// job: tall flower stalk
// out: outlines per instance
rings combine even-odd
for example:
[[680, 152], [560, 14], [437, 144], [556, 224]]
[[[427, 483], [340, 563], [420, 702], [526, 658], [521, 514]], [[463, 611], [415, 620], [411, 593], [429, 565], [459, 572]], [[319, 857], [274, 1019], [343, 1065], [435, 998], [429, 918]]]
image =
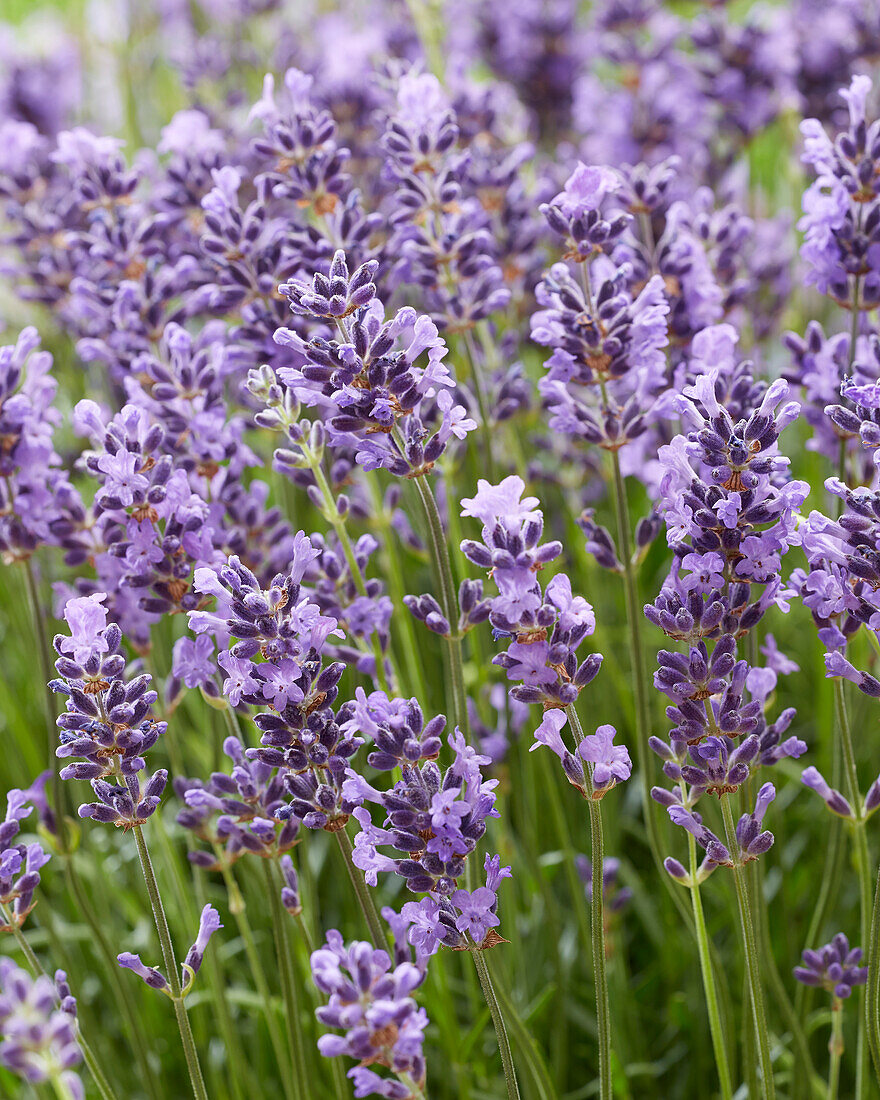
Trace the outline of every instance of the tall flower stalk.
[[207, 1100], [208, 1096], [185, 1003], [185, 991], [181, 986], [178, 974], [176, 957], [162, 901], [146, 841], [140, 826], [134, 830], [139, 859], [149, 898], [166, 973], [169, 995], [172, 1001], [193, 1093], [197, 1100]]

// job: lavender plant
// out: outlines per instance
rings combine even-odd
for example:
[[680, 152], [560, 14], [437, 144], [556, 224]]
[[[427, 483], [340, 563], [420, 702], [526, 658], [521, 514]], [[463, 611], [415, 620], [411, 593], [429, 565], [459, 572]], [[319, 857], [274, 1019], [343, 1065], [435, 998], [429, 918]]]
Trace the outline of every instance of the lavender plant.
[[[875, 824], [880, 795], [875, 735], [880, 683], [880, 136], [876, 82], [880, 19], [874, 0], [690, 7], [650, 0], [545, 2], [204, 0], [74, 5], [8, 0], [0, 17], [0, 596], [3, 821], [0, 825], [0, 1095], [141, 1100], [383, 1096], [396, 1100], [706, 1095], [768, 1097], [872, 1097], [880, 1086], [880, 875]], [[859, 949], [844, 938], [857, 913]], [[646, 646], [664, 636], [652, 670]]]

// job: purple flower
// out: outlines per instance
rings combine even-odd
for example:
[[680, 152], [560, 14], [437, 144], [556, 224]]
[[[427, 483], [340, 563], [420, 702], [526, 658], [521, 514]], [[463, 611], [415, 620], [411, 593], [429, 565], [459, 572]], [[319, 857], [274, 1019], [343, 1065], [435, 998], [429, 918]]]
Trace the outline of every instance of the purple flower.
[[593, 764], [592, 773], [592, 782], [594, 791], [604, 791], [619, 782], [629, 779], [632, 769], [632, 765], [627, 747], [620, 745], [616, 746], [612, 743], [617, 732], [612, 725], [598, 726], [595, 734], [587, 735], [580, 743], [577, 750], [582, 759]]
[[474, 942], [479, 945], [483, 943], [490, 929], [498, 925], [500, 921], [495, 911], [497, 900], [495, 892], [484, 885], [471, 892], [461, 889], [456, 891], [449, 900], [460, 911], [456, 921], [456, 926], [463, 935], [469, 935]]
[[155, 989], [160, 990], [167, 990], [168, 984], [161, 972], [142, 963], [139, 955], [124, 951], [117, 956], [118, 965], [122, 968], [129, 969], [144, 980], [146, 984]]
[[815, 791], [823, 800], [831, 811], [839, 816], [847, 818], [854, 818], [855, 814], [853, 808], [840, 792], [830, 787], [815, 767], [811, 766], [802, 771], [802, 780], [804, 785]]
[[117, 624], [106, 625], [105, 595], [99, 592], [93, 597], [68, 599], [64, 612], [72, 636], [57, 635], [53, 643], [59, 655], [55, 665], [60, 678], [49, 682], [50, 689], [67, 697], [67, 710], [57, 719], [61, 743], [55, 754], [60, 758], [78, 757], [60, 771], [61, 779], [90, 780], [98, 801], [80, 806], [79, 815], [128, 828], [141, 825], [157, 808], [167, 780], [167, 771], [160, 770], [144, 783], [139, 776], [147, 766], [143, 754], [154, 746], [168, 725], [153, 718], [151, 708], [158, 698], [148, 674], [125, 680], [126, 661], [120, 652], [123, 637]]
[[286, 811], [285, 771], [247, 755], [243, 746], [236, 738], [230, 737], [223, 742], [223, 749], [231, 764], [230, 773], [214, 772], [207, 782], [179, 777], [174, 780], [175, 791], [185, 804], [176, 821], [213, 849], [213, 854], [203, 850], [189, 852], [190, 861], [206, 869], [221, 870], [249, 853], [273, 858], [290, 850], [298, 842], [299, 822], [295, 815], [278, 816]]
[[66, 984], [66, 977], [61, 970], [56, 973], [56, 983], [43, 974], [33, 979], [7, 956], [0, 960], [0, 1056], [0, 1063], [31, 1085], [51, 1082], [76, 1100], [85, 1100], [85, 1090], [80, 1078], [74, 1069], [83, 1059], [77, 1041], [76, 1004]]
[[[403, 962], [393, 968], [387, 953], [361, 941], [345, 946], [339, 931], [328, 932], [325, 946], [311, 954], [312, 976], [318, 989], [327, 999], [327, 1004], [316, 1011], [317, 1018], [324, 1026], [344, 1031], [343, 1035], [329, 1034], [321, 1036], [317, 1047], [325, 1057], [347, 1056], [362, 1064], [385, 1066], [393, 1075], [405, 1075], [422, 1087], [425, 1076], [423, 1033], [428, 1021], [424, 1010], [419, 1008], [411, 995], [424, 980], [425, 972], [410, 962]], [[373, 1073], [361, 1082], [371, 1088], [384, 1089], [384, 1079]], [[380, 1095], [401, 1096], [407, 1093], [383, 1091]]]
[[194, 975], [199, 971], [210, 937], [223, 926], [219, 919], [219, 915], [216, 909], [210, 905], [206, 903], [200, 916], [199, 928], [196, 939], [187, 954], [183, 966], [190, 969]]
[[569, 217], [574, 217], [599, 208], [605, 197], [619, 190], [620, 182], [615, 173], [609, 168], [600, 166], [589, 166], [580, 161], [568, 179], [563, 190], [551, 201], [556, 205]]
[[539, 503], [536, 497], [523, 497], [525, 485], [522, 479], [514, 474], [502, 480], [497, 486], [482, 479], [478, 479], [478, 491], [474, 498], [462, 498], [461, 516], [474, 516], [479, 519], [485, 528], [497, 522], [505, 522], [510, 521], [518, 527], [524, 522], [535, 520], [541, 513], [534, 507]]
[[107, 611], [103, 604], [107, 597], [102, 593], [95, 593], [86, 597], [80, 597], [69, 600], [65, 607], [65, 616], [70, 632], [70, 638], [62, 637], [59, 644], [59, 652], [70, 656], [78, 665], [84, 665], [90, 658], [108, 652], [109, 643], [104, 633], [107, 623]]
[[850, 949], [848, 938], [842, 933], [838, 933], [829, 943], [815, 950], [807, 949], [802, 954], [803, 965], [795, 968], [793, 972], [796, 979], [806, 985], [822, 987], [836, 998], [845, 999], [850, 996], [854, 987], [867, 983], [868, 969], [858, 965], [862, 957], [862, 950], [858, 948]]
[[172, 676], [181, 681], [189, 689], [204, 687], [212, 682], [215, 674], [214, 645], [210, 636], [206, 634], [192, 639], [187, 637], [181, 638], [174, 645], [172, 659]]

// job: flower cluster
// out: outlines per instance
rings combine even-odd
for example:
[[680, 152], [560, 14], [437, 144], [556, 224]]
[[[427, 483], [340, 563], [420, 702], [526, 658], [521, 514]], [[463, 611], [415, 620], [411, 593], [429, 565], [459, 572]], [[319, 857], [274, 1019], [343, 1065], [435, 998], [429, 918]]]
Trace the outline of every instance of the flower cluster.
[[53, 443], [53, 435], [61, 417], [53, 405], [58, 385], [51, 376], [52, 356], [39, 348], [40, 338], [35, 328], [25, 328], [15, 344], [0, 347], [0, 436], [3, 442], [0, 457], [0, 552], [7, 563], [29, 556], [41, 544], [58, 542], [53, 528], [64, 516], [58, 500], [70, 491], [69, 482]]
[[445, 361], [448, 350], [433, 321], [407, 306], [388, 319], [372, 282], [377, 263], [363, 265], [350, 276], [343, 251], [335, 254], [328, 279], [316, 273], [310, 288], [294, 282], [281, 287], [296, 312], [336, 325], [338, 339], [316, 336], [306, 342], [293, 329], [279, 329], [275, 339], [298, 353], [305, 365], [278, 369], [278, 377], [302, 404], [320, 407], [331, 448], [353, 448], [357, 463], [367, 470], [385, 468], [397, 476], [411, 478], [427, 474], [442, 455], [453, 435], [462, 440], [477, 425], [453, 399], [455, 381]]
[[[408, 937], [421, 956], [433, 954], [441, 943], [456, 947], [468, 944], [468, 937], [479, 946], [490, 946], [489, 931], [500, 922], [496, 914], [498, 883], [510, 874], [510, 868], [501, 869], [499, 857], [485, 857], [486, 885], [473, 889], [459, 886], [466, 873], [466, 865], [486, 831], [486, 820], [499, 815], [495, 807], [497, 780], [484, 780], [480, 769], [491, 762], [468, 746], [458, 729], [447, 739], [455, 758], [445, 771], [433, 759], [417, 764], [402, 761], [402, 776], [389, 790], [378, 790], [352, 769], [348, 771], [342, 794], [354, 805], [353, 814], [361, 828], [355, 839], [353, 862], [364, 871], [367, 882], [375, 887], [380, 873], [393, 873], [403, 878], [410, 892], [428, 895], [419, 902], [405, 904], [401, 914], [411, 926]], [[376, 825], [366, 804], [378, 805], [386, 816], [381, 827]], [[379, 850], [387, 846], [400, 854], [392, 857]]]
[[[327, 1027], [345, 1031], [344, 1035], [326, 1034], [319, 1039], [318, 1048], [325, 1057], [347, 1056], [359, 1062], [347, 1073], [354, 1083], [357, 1096], [379, 1095], [394, 1100], [412, 1100], [414, 1089], [423, 1090], [426, 1073], [423, 1045], [428, 1019], [411, 995], [424, 981], [425, 971], [407, 960], [393, 966], [388, 953], [365, 942], [356, 941], [346, 946], [339, 931], [330, 930], [324, 946], [310, 955], [314, 983], [328, 1003], [315, 1011], [319, 1022]], [[376, 1065], [387, 1068], [395, 1077], [383, 1077], [369, 1067]]]
[[20, 830], [22, 820], [29, 816], [36, 801], [31, 791], [14, 789], [8, 792], [5, 817], [0, 826], [0, 908], [5, 920], [0, 930], [9, 931], [22, 926], [35, 904], [34, 895], [40, 881], [40, 869], [51, 859], [38, 841], [27, 844], [13, 843]]
[[531, 338], [540, 345], [554, 349], [539, 388], [551, 415], [549, 427], [581, 441], [617, 451], [639, 438], [664, 411], [661, 398], [667, 387], [664, 350], [668, 342], [666, 319], [669, 309], [660, 275], [652, 275], [637, 292], [632, 264], [613, 260], [613, 243], [625, 230], [632, 215], [620, 210], [614, 215], [602, 216], [602, 205], [622, 186], [618, 175], [609, 168], [589, 167], [581, 163], [566, 183], [564, 190], [542, 211], [551, 228], [567, 242], [566, 257], [580, 268], [580, 284], [566, 263], [554, 264], [535, 290], [540, 309], [531, 318]]
[[258, 759], [249, 759], [240, 741], [228, 736], [222, 748], [233, 765], [230, 774], [215, 771], [207, 782], [179, 777], [174, 780], [174, 791], [186, 806], [177, 816], [177, 823], [192, 832], [198, 839], [211, 846], [212, 852], [201, 850], [189, 852], [190, 862], [207, 869], [218, 870], [229, 865], [247, 853], [253, 853], [265, 858], [276, 858], [291, 849], [297, 842], [299, 822], [294, 816], [282, 821], [275, 814], [286, 804], [283, 774]]
[[[698, 880], [720, 864], [738, 865], [766, 852], [774, 838], [760, 827], [775, 790], [768, 782], [760, 789], [754, 813], [741, 816], [737, 828], [737, 851], [731, 852], [705, 825], [692, 808], [704, 793], [724, 797], [738, 790], [755, 769], [807, 751], [802, 739], [782, 737], [795, 714], [791, 708], [769, 723], [765, 707], [777, 681], [777, 669], [791, 671], [783, 656], [771, 646], [763, 668], [737, 656], [741, 642], [775, 604], [787, 610], [781, 568], [783, 555], [799, 540], [796, 517], [809, 489], [806, 483], [788, 480], [788, 460], [778, 452], [778, 436], [798, 415], [797, 403], [784, 402], [789, 388], [783, 380], [761, 388], [734, 358], [735, 334], [727, 325], [705, 330], [693, 344], [699, 361], [714, 352], [717, 365], [697, 374], [676, 404], [693, 429], [659, 450], [663, 470], [660, 507], [675, 562], [658, 598], [645, 608], [645, 615], [669, 637], [687, 647], [685, 652], [661, 650], [654, 685], [669, 698], [670, 741], [650, 739], [673, 789], [654, 788], [651, 795], [667, 808], [672, 820], [692, 834], [707, 853]], [[690, 882], [691, 874], [672, 858], [665, 865], [674, 878]]]
[[64, 971], [56, 971], [54, 982], [44, 974], [33, 979], [7, 956], [0, 960], [0, 1063], [30, 1085], [39, 1085], [48, 1082], [75, 1100], [85, 1100], [85, 1090], [82, 1081], [74, 1068], [83, 1060], [77, 1040], [76, 1000], [71, 996]]
[[839, 999], [846, 999], [852, 994], [853, 987], [867, 983], [868, 969], [858, 965], [862, 958], [862, 948], [850, 948], [848, 938], [842, 933], [838, 933], [829, 943], [818, 949], [806, 949], [802, 954], [803, 965], [793, 969], [795, 978], [806, 985], [821, 987]]
[[[592, 653], [580, 662], [575, 652], [596, 627], [593, 609], [583, 597], [574, 595], [569, 577], [558, 573], [543, 589], [536, 573], [560, 555], [562, 548], [558, 541], [541, 544], [543, 517], [535, 497], [522, 497], [526, 486], [520, 477], [512, 475], [496, 486], [480, 479], [476, 497], [462, 500], [462, 515], [478, 518], [482, 524], [482, 542], [466, 539], [460, 546], [468, 560], [490, 573], [499, 593], [491, 599], [489, 621], [497, 637], [511, 638], [507, 652], [492, 659], [506, 671], [509, 680], [521, 682], [511, 690], [511, 697], [523, 703], [542, 704], [546, 714], [535, 738], [551, 747], [566, 762], [558, 733], [566, 721], [566, 709], [574, 704], [581, 690], [597, 675], [603, 657]], [[625, 749], [611, 749], [609, 726], [578, 750], [583, 759], [603, 764], [601, 787], [608, 787], [614, 780], [628, 778], [629, 759]], [[570, 780], [586, 790], [587, 782], [582, 769], [567, 767]]]
[[876, 203], [880, 190], [876, 177], [876, 166], [880, 153], [880, 122], [867, 123], [866, 104], [873, 85], [869, 77], [859, 74], [840, 94], [846, 101], [849, 112], [849, 127], [831, 140], [818, 119], [807, 119], [800, 125], [804, 141], [803, 161], [813, 169], [817, 179], [804, 194], [804, 214], [797, 227], [805, 234], [800, 254], [808, 267], [807, 281], [839, 302], [856, 311], [872, 308], [880, 301], [880, 272], [877, 265], [877, 253], [880, 242], [880, 206]]
[[167, 782], [168, 772], [161, 768], [145, 781], [140, 774], [147, 768], [143, 754], [154, 746], [168, 725], [155, 719], [150, 709], [157, 699], [149, 673], [126, 679], [126, 660], [120, 652], [123, 634], [115, 623], [108, 624], [104, 593], [72, 599], [65, 605], [65, 617], [70, 634], [56, 636], [54, 643], [58, 656], [55, 667], [60, 677], [49, 684], [52, 690], [67, 697], [66, 712], [59, 717], [60, 745], [55, 754], [61, 759], [76, 758], [61, 770], [62, 779], [90, 780], [97, 802], [80, 805], [79, 816], [129, 829], [140, 825], [155, 812]]

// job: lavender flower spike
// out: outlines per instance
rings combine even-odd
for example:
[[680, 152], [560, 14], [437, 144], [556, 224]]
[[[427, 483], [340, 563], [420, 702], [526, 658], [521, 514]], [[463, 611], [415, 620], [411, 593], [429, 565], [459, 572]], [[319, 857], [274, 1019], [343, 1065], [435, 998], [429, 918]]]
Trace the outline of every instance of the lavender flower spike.
[[[82, 1059], [76, 1036], [75, 1000], [70, 996], [63, 972], [58, 972], [59, 989], [45, 974], [33, 979], [7, 956], [0, 961], [0, 1063], [32, 1086], [50, 1082], [65, 1090], [75, 1100], [85, 1100], [85, 1092], [81, 1079], [73, 1069]], [[59, 994], [62, 989], [66, 991], [59, 999]]]
[[[419, 1008], [411, 995], [423, 982], [426, 972], [410, 962], [403, 961], [393, 969], [389, 954], [364, 942], [355, 942], [346, 947], [339, 931], [330, 930], [324, 947], [312, 953], [311, 964], [314, 984], [328, 999], [327, 1005], [317, 1009], [316, 1016], [323, 1025], [345, 1031], [344, 1035], [323, 1035], [318, 1042], [318, 1050], [326, 1057], [348, 1056], [361, 1063], [347, 1074], [355, 1081], [358, 1097], [373, 1094], [405, 1100], [412, 1095], [412, 1084], [421, 1090], [424, 1086], [426, 1070], [422, 1047], [428, 1019], [424, 1009]], [[370, 1065], [386, 1067], [397, 1077], [396, 1081], [363, 1069]]]
[[807, 949], [802, 954], [803, 965], [795, 968], [793, 972], [796, 979], [806, 985], [821, 987], [838, 998], [844, 999], [850, 996], [854, 986], [866, 984], [869, 969], [858, 965], [862, 957], [862, 948], [850, 948], [848, 938], [842, 933], [837, 933], [829, 943], [816, 950]]

